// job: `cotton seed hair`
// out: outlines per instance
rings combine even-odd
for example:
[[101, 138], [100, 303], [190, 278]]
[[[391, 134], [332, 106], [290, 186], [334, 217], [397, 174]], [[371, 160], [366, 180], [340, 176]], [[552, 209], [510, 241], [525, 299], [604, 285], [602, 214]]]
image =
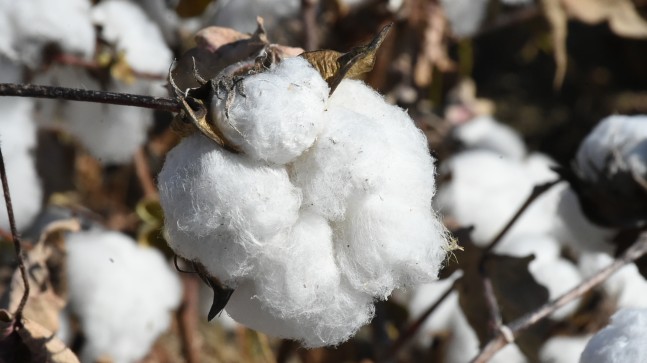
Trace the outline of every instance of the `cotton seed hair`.
[[[159, 188], [171, 248], [180, 256], [201, 263], [211, 275], [235, 290], [226, 309], [233, 318], [249, 327], [276, 336], [299, 340], [307, 347], [335, 345], [345, 341], [373, 317], [375, 299], [384, 299], [396, 288], [434, 281], [445, 257], [448, 245], [444, 228], [430, 206], [435, 190], [435, 168], [424, 136], [404, 111], [385, 102], [382, 97], [362, 82], [344, 80], [330, 97], [328, 85], [311, 65], [303, 58], [289, 58], [261, 73], [245, 77], [241, 82], [245, 93], [232, 98], [216, 97], [212, 102], [213, 119], [226, 139], [242, 152], [236, 155], [199, 133], [187, 137], [169, 153], [159, 177]], [[238, 92], [236, 86], [227, 92]]]

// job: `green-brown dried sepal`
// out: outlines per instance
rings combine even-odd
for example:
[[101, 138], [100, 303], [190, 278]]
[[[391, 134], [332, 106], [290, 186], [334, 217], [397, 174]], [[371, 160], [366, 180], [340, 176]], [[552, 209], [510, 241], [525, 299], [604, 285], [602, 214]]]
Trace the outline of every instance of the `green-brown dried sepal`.
[[375, 62], [377, 51], [387, 35], [392, 25], [392, 23], [383, 28], [380, 32], [369, 44], [354, 48], [346, 54], [331, 50], [320, 50], [302, 53], [300, 56], [307, 60], [322, 76], [326, 81], [330, 88], [331, 95], [344, 78], [355, 79], [372, 70]]

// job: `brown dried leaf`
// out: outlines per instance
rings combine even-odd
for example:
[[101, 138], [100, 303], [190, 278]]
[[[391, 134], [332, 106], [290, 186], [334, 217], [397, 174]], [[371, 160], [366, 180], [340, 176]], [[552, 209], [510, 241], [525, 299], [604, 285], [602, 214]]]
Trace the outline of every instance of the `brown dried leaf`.
[[205, 9], [214, 1], [211, 0], [180, 0], [176, 8], [176, 12], [179, 16], [184, 18], [195, 17], [200, 15], [204, 13]]
[[[492, 254], [487, 258], [484, 268], [487, 275], [492, 282], [494, 293], [501, 312], [501, 316], [504, 325], [541, 306], [548, 301], [549, 296], [546, 288], [536, 282], [528, 270], [528, 264], [535, 258], [531, 256], [522, 258]], [[457, 290], [459, 294], [459, 303], [467, 319], [477, 335], [482, 347], [492, 336], [492, 329], [489, 310], [485, 297], [482, 276], [478, 269], [483, 250], [475, 245], [468, 239], [462, 238], [461, 245], [465, 248], [465, 252], [461, 256], [459, 264], [464, 273], [463, 277], [457, 282]], [[519, 337], [516, 341], [520, 348], [531, 361], [537, 361], [539, 349], [543, 341], [547, 322], [543, 321]]]
[[195, 36], [197, 47], [202, 48], [211, 52], [214, 52], [224, 45], [251, 38], [251, 35], [239, 32], [231, 28], [215, 26], [210, 26], [197, 32]]
[[638, 13], [631, 0], [561, 0], [563, 8], [571, 16], [583, 22], [591, 24], [596, 24], [604, 21], [608, 21], [610, 29], [619, 36], [635, 38], [643, 38], [647, 37], [647, 23]]
[[[28, 278], [31, 287], [29, 296], [23, 312], [25, 317], [37, 322], [50, 331], [57, 331], [59, 326], [59, 313], [65, 307], [67, 298], [66, 259], [64, 236], [65, 232], [80, 230], [80, 224], [76, 219], [52, 222], [42, 233], [39, 241], [27, 255], [26, 259]], [[10, 311], [15, 311], [19, 305], [24, 293], [24, 286], [19, 269], [13, 274], [10, 290], [10, 300], [9, 307]]]
[[345, 78], [355, 79], [372, 70], [375, 60], [377, 51], [391, 28], [392, 23], [383, 28], [380, 32], [369, 44], [354, 48], [350, 51], [343, 54], [339, 52], [331, 50], [320, 50], [302, 53], [300, 56], [306, 59], [322, 76], [330, 86], [330, 94], [332, 94], [341, 81]]
[[9, 363], [13, 362], [30, 363], [79, 363], [78, 359], [72, 351], [50, 331], [37, 323], [28, 319], [23, 319], [22, 323], [23, 327], [17, 328], [12, 315], [7, 310], [0, 310], [0, 363]]

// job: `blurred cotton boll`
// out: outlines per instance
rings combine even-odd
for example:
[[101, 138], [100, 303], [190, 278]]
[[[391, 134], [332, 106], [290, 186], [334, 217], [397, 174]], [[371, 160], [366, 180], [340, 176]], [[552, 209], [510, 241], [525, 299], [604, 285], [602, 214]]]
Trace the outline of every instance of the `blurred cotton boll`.
[[[643, 293], [647, 288], [647, 281], [640, 273], [635, 264], [630, 264], [625, 266], [602, 283], [602, 289], [606, 294], [618, 308], [647, 308], [647, 295]], [[610, 265], [614, 261], [610, 254], [603, 253], [586, 253], [580, 257], [578, 264], [583, 276], [588, 277], [592, 276], [598, 271]]]
[[539, 352], [540, 362], [545, 363], [573, 363], [578, 362], [581, 355], [584, 350], [586, 345], [590, 338], [590, 336], [555, 336], [546, 341]]
[[171, 322], [171, 312], [179, 305], [182, 293], [180, 280], [159, 251], [151, 248], [139, 247], [133, 239], [120, 233], [98, 230], [71, 233], [66, 240], [70, 311], [79, 318], [85, 341], [80, 357], [83, 362], [94, 362], [100, 357], [110, 357], [114, 363], [136, 362], [143, 358], [149, 351], [157, 337], [169, 327]]
[[623, 309], [612, 316], [610, 324], [593, 336], [586, 346], [586, 347], [580, 358], [580, 363], [634, 363], [643, 362], [647, 354], [647, 346], [645, 342], [647, 339], [647, 309]]
[[40, 0], [26, 0], [22, 1], [2, 0], [0, 4], [0, 54], [33, 68], [37, 68], [42, 62], [44, 47], [53, 44], [66, 53], [75, 54], [88, 58], [94, 54], [95, 42], [95, 32], [90, 19], [90, 12], [91, 2], [87, 0], [62, 0], [58, 1]]
[[631, 228], [645, 225], [647, 219], [647, 116], [617, 116], [605, 117], [584, 140], [578, 150], [573, 175], [567, 172], [567, 177], [576, 191], [583, 209], [589, 219], [602, 226], [613, 228]]
[[456, 37], [470, 37], [476, 33], [485, 17], [489, 0], [440, 0], [446, 16], [449, 21], [452, 32]]
[[466, 150], [480, 149], [493, 151], [503, 157], [515, 160], [522, 160], [526, 155], [526, 148], [524, 142], [517, 132], [508, 126], [498, 122], [492, 118], [487, 116], [481, 116], [460, 124], [454, 129], [453, 136]]
[[434, 165], [424, 136], [402, 109], [386, 104], [382, 97], [359, 81], [343, 81], [332, 97], [328, 98], [328, 86], [308, 62], [301, 59], [287, 59], [262, 73], [246, 76], [243, 97], [234, 86], [227, 92], [236, 92], [232, 103], [216, 100], [212, 113], [227, 140], [244, 151], [235, 155], [202, 135], [189, 136], [170, 152], [159, 176], [159, 188], [170, 245], [179, 256], [202, 263], [210, 274], [235, 290], [225, 310], [238, 322], [271, 335], [298, 340], [308, 347], [336, 345], [345, 341], [373, 317], [373, 300], [386, 298], [394, 289], [434, 281], [447, 251], [445, 230], [430, 206], [435, 190]]

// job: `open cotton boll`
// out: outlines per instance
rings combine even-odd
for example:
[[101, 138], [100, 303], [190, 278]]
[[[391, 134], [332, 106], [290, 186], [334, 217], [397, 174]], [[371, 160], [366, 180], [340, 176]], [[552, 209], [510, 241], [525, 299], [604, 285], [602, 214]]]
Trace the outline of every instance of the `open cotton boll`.
[[476, 149], [480, 149], [489, 150], [501, 156], [514, 160], [522, 160], [526, 154], [526, 147], [521, 137], [515, 130], [508, 126], [498, 122], [491, 117], [487, 116], [481, 116], [459, 125], [453, 130], [453, 135], [467, 150]]
[[[577, 268], [572, 262], [562, 258], [559, 258], [552, 261], [537, 261], [537, 263], [530, 262], [529, 271], [537, 282], [548, 289], [550, 300], [554, 300], [574, 287], [582, 281], [582, 277]], [[577, 310], [581, 299], [577, 299], [554, 311], [551, 315], [554, 319], [561, 320], [566, 318], [572, 314]]]
[[579, 361], [581, 355], [584, 350], [586, 345], [590, 338], [590, 336], [556, 336], [547, 340], [542, 347], [539, 353], [540, 363], [574, 363]]
[[504, 239], [501, 243], [497, 244], [494, 250], [496, 253], [520, 257], [524, 257], [532, 254], [535, 258], [531, 263], [547, 262], [559, 259], [561, 246], [556, 239], [549, 235], [520, 235], [515, 237], [512, 239]]
[[[627, 307], [628, 308], [647, 308], [647, 296], [644, 292], [647, 288], [647, 281], [640, 273], [636, 265], [632, 263], [623, 267], [618, 271], [607, 279], [602, 284], [602, 288], [605, 293], [614, 300], [615, 304], [621, 308]], [[613, 262], [613, 258], [607, 253], [584, 253], [580, 258], [578, 264], [581, 272], [584, 277], [588, 277], [592, 276], [600, 270], [608, 266]]]
[[445, 14], [449, 22], [453, 34], [458, 37], [471, 37], [480, 28], [481, 24], [485, 17], [489, 0], [440, 0]]
[[[528, 172], [524, 164], [511, 160], [501, 158], [493, 152], [482, 150], [475, 150], [461, 153], [444, 162], [440, 170], [451, 175], [451, 180], [440, 188], [436, 202], [443, 214], [452, 216], [462, 225], [474, 225], [475, 229], [472, 234], [472, 238], [477, 245], [488, 243], [512, 217], [527, 198], [537, 183], [532, 174]], [[554, 224], [554, 212], [557, 201], [548, 193], [539, 197], [524, 213], [504, 238], [511, 239], [518, 235], [535, 235], [550, 234]]]
[[[470, 362], [480, 351], [478, 337], [472, 328], [461, 310], [457, 308], [452, 315], [450, 326], [452, 333], [447, 345], [443, 362], [448, 363], [461, 363]], [[515, 343], [507, 345], [494, 355], [488, 362], [493, 363], [524, 363], [528, 361]]]
[[647, 324], [647, 309], [622, 309], [613, 315], [610, 324], [593, 336], [586, 346], [580, 358], [580, 363], [634, 363], [643, 362], [647, 356]]
[[95, 32], [90, 19], [90, 10], [91, 2], [87, 0], [62, 0], [58, 1], [42, 0], [25, 0], [21, 1], [5, 0], [0, 0], [0, 12], [5, 18], [0, 15], [0, 27], [4, 28], [0, 35], [0, 52], [11, 59], [35, 68], [39, 66], [42, 60], [44, 47], [53, 43], [57, 45], [63, 52], [77, 54], [87, 58], [94, 54], [95, 42]]
[[[579, 147], [576, 157], [577, 166], [587, 180], [596, 180], [600, 172], [604, 170], [608, 162], [611, 173], [620, 170], [625, 170], [627, 167], [625, 158], [629, 156], [639, 143], [647, 139], [647, 116], [643, 115], [635, 116], [627, 116], [615, 115], [608, 117], [600, 122], [596, 127], [585, 139]], [[647, 154], [644, 154], [642, 159], [647, 161]], [[621, 155], [620, 159], [612, 156], [614, 155]]]
[[173, 58], [171, 52], [165, 42], [162, 33], [155, 23], [150, 20], [140, 7], [131, 2], [122, 0], [108, 0], [101, 2], [92, 9], [92, 19], [95, 24], [101, 26], [101, 34], [104, 39], [115, 44], [118, 51], [124, 52], [128, 65], [134, 70], [139, 72], [165, 75]]
[[140, 247], [129, 237], [120, 233], [100, 230], [70, 233], [66, 241], [70, 311], [78, 316], [85, 339], [85, 343], [81, 353], [81, 360], [85, 362], [93, 362], [101, 356], [109, 356], [115, 363], [137, 362], [147, 354], [157, 337], [169, 327], [171, 320], [171, 311], [179, 305], [182, 293], [180, 281], [158, 250]]
[[169, 244], [174, 251], [187, 259], [200, 261], [210, 273], [224, 281], [231, 281], [246, 274], [250, 267], [249, 260], [266, 242], [284, 229], [293, 225], [297, 219], [301, 198], [299, 190], [291, 184], [285, 169], [271, 166], [228, 152], [200, 134], [196, 134], [185, 139], [169, 153], [159, 177], [160, 201], [165, 213], [166, 229], [170, 236]]
[[[269, 161], [278, 164], [284, 164], [292, 161], [312, 145], [323, 124], [325, 102], [328, 97], [329, 88], [318, 72], [304, 58], [296, 57], [283, 60], [280, 64], [267, 71], [247, 77], [242, 82], [244, 89], [244, 96], [236, 95], [232, 104], [228, 106], [227, 96], [218, 95], [214, 96], [213, 109], [217, 115], [216, 124], [227, 140], [237, 146], [252, 159]], [[231, 92], [237, 92], [236, 86]], [[224, 114], [228, 109], [228, 117]]]

